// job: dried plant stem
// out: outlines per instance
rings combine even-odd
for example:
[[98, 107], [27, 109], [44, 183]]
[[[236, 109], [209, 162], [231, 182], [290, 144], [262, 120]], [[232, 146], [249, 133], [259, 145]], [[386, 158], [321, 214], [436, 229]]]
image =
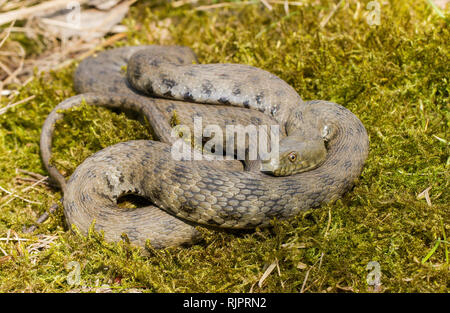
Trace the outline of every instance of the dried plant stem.
[[[71, 0], [53, 0], [51, 1], [47, 1], [37, 5], [31, 7], [23, 8], [1, 14], [0, 15], [0, 25], [2, 25], [16, 20], [25, 19], [33, 15], [38, 14], [47, 10], [52, 9], [59, 8], [63, 7], [73, 1]], [[77, 0], [81, 4], [87, 2], [87, 0]]]

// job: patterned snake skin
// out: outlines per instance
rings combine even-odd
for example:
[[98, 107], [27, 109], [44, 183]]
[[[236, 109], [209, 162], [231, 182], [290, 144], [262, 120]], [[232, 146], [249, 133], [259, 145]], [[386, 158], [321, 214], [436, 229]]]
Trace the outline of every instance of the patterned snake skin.
[[[299, 212], [336, 199], [351, 188], [361, 172], [368, 153], [368, 136], [360, 120], [346, 108], [334, 103], [320, 100], [304, 102], [292, 87], [273, 74], [250, 66], [234, 64], [195, 64], [196, 56], [189, 48], [174, 46], [138, 46], [109, 50], [81, 62], [75, 74], [75, 88], [80, 94], [60, 103], [49, 115], [43, 125], [40, 142], [42, 159], [50, 175], [62, 188], [64, 195], [63, 203], [65, 216], [69, 225], [75, 224], [82, 233], [86, 233], [95, 220], [95, 230], [104, 230], [105, 240], [120, 241], [124, 233], [134, 245], [145, 246], [146, 239], [156, 248], [194, 243], [200, 238], [195, 226], [199, 224], [213, 227], [243, 229], [268, 226], [272, 218], [285, 219], [295, 216]], [[280, 125], [283, 139], [290, 138], [313, 142], [299, 157], [305, 159], [309, 170], [289, 176], [277, 177], [255, 170], [244, 170], [241, 161], [176, 161], [171, 154], [171, 145], [177, 138], [171, 137], [170, 121], [174, 114], [185, 124], [192, 128], [193, 116], [199, 116], [209, 124], [216, 124], [224, 129], [227, 124], [256, 125]], [[124, 142], [105, 148], [85, 160], [75, 171], [67, 182], [54, 166], [49, 163], [55, 122], [63, 118], [62, 110], [80, 105], [83, 101], [87, 104], [137, 112], [146, 117], [159, 141], [140, 140]], [[149, 199], [153, 205], [139, 208], [120, 208], [116, 201], [125, 194], [136, 194]], [[320, 151], [326, 140], [326, 154]]]

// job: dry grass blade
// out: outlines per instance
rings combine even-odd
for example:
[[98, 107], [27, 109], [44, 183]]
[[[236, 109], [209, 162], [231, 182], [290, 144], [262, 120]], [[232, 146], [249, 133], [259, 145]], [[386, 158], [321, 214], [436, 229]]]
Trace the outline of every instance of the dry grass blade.
[[282, 4], [286, 10], [286, 7], [293, 6], [303, 6], [308, 3], [306, 2], [291, 2], [287, 0], [266, 0], [268, 3], [273, 4]]
[[[283, 5], [285, 10], [286, 14], [289, 14], [289, 6], [303, 6], [306, 4], [302, 2], [291, 2], [284, 0], [261, 0], [257, 1], [255, 0], [253, 1], [227, 2], [222, 2], [209, 5], [202, 5], [195, 8], [195, 10], [204, 11], [214, 9], [244, 5], [257, 4], [261, 3], [270, 11], [274, 10], [272, 4]], [[198, 1], [178, 1], [173, 4], [174, 8], [175, 7], [181, 6], [188, 3], [195, 3]]]
[[0, 11], [5, 12], [15, 10], [20, 8], [29, 7], [39, 3], [41, 1], [39, 0], [1, 0], [0, 3]]
[[[10, 191], [9, 191], [1, 186], [0, 185], [0, 190], [8, 194], [7, 195], [7, 196], [0, 199], [0, 201], [9, 198], [9, 200], [1, 205], [0, 208], [3, 207], [13, 200], [15, 198], [21, 199], [23, 201], [32, 204], [42, 204], [41, 202], [35, 201], [30, 200], [22, 197]], [[9, 197], [13, 197], [13, 198], [12, 198]]]
[[[8, 8], [13, 11], [0, 14], [0, 21], [4, 22], [14, 16], [13, 22], [17, 19], [26, 19], [25, 25], [21, 27], [13, 27], [14, 22], [0, 34], [0, 95], [5, 96], [11, 95], [14, 90], [8, 90], [24, 86], [32, 80], [35, 73], [34, 69], [38, 68], [38, 73], [44, 73], [61, 68], [70, 64], [75, 59], [82, 59], [86, 53], [90, 54], [99, 47], [103, 47], [124, 37], [124, 32], [128, 29], [123, 25], [118, 25], [127, 13], [130, 6], [137, 1], [133, 0], [118, 1], [109, 1], [107, 10], [98, 10], [93, 7], [81, 10], [81, 20], [84, 28], [78, 29], [76, 25], [66, 22], [69, 13], [59, 10], [74, 1], [64, 0], [41, 2], [27, 0], [17, 2], [22, 4], [21, 9], [15, 6], [4, 5], [2, 9]], [[37, 57], [27, 57], [22, 44], [11, 39], [10, 32], [21, 32], [30, 40], [45, 48]], [[87, 0], [77, 1], [80, 5], [86, 3], [104, 8], [106, 2]], [[103, 38], [106, 33], [120, 33], [118, 37], [114, 36], [105, 42]], [[7, 104], [7, 107], [0, 108], [0, 114], [4, 113], [11, 107], [20, 103]], [[4, 92], [3, 87], [11, 83], [16, 84]], [[112, 6], [113, 3], [119, 4]]]
[[175, 1], [171, 3], [172, 7], [176, 8], [182, 6], [186, 4], [194, 4], [198, 2], [198, 0], [178, 0], [180, 1]]
[[27, 241], [30, 239], [22, 238], [10, 238], [2, 237], [1, 239], [0, 237], [0, 241], [9, 241], [7, 242], [12, 241]]
[[310, 272], [316, 265], [321, 259], [320, 257], [308, 270], [306, 273], [300, 292], [300, 293], [304, 293], [308, 288], [305, 289], [306, 285], [309, 275]]
[[[109, 38], [102, 43], [93, 47], [92, 47], [87, 51], [81, 54], [77, 57], [76, 56], [75, 60], [79, 61], [85, 58], [94, 54], [100, 49], [111, 45], [115, 42], [126, 37], [126, 33], [119, 33]], [[50, 69], [55, 70], [65, 67], [74, 61], [74, 59], [70, 59], [55, 65]]]
[[287, 16], [289, 13], [289, 2], [286, 0], [284, 4], [284, 9]]
[[435, 0], [433, 1], [435, 5], [441, 9], [445, 10], [449, 4], [450, 2], [450, 0]]
[[277, 262], [276, 261], [269, 265], [269, 266], [261, 277], [258, 283], [258, 286], [261, 288], [265, 280], [271, 273], [275, 268], [277, 266]]
[[222, 8], [226, 7], [243, 5], [254, 4], [259, 3], [255, 1], [244, 1], [242, 2], [228, 2], [220, 3], [209, 5], [203, 5], [195, 8], [195, 10], [200, 11]]
[[429, 191], [432, 187], [431, 186], [427, 188], [423, 191], [417, 196], [417, 199], [421, 199], [425, 198], [428, 205], [429, 206], [431, 207], [432, 205], [431, 200], [429, 195]]
[[[17, 20], [26, 19], [31, 16], [39, 14], [46, 11], [50, 9], [59, 9], [64, 7], [74, 1], [72, 0], [52, 0], [54, 1], [49, 1], [30, 7], [23, 8], [8, 12], [0, 14], [0, 25], [1, 25]], [[82, 4], [88, 1], [87, 0], [78, 0], [78, 4]]]
[[18, 77], [23, 69], [25, 62], [25, 51], [21, 45], [17, 42], [9, 40], [5, 40], [9, 38], [4, 36], [4, 40], [0, 52], [1, 53], [0, 58], [0, 91], [3, 90], [3, 86], [9, 83], [17, 83], [20, 85], [22, 84]]
[[27, 102], [35, 98], [35, 95], [34, 95], [32, 96], [31, 96], [21, 100], [14, 103], [11, 103], [2, 108], [0, 108], [0, 115], [4, 114], [6, 112], [10, 109], [16, 106]]
[[0, 247], [0, 251], [6, 256], [0, 258], [0, 263], [2, 263], [1, 259], [2, 261], [3, 259], [3, 262], [7, 261], [7, 257], [10, 257], [10, 255], [4, 250]]
[[30, 244], [27, 248], [26, 248], [30, 256], [30, 261], [31, 259], [32, 264], [36, 264], [38, 257], [39, 253], [47, 249], [58, 239], [58, 235], [44, 235], [35, 243]]
[[343, 2], [345, 0], [340, 0], [338, 4], [336, 4], [330, 13], [324, 18], [320, 24], [321, 29], [322, 28], [326, 26], [326, 25], [336, 12], [339, 8]]
[[21, 177], [19, 176], [14, 179], [17, 180], [15, 181], [28, 183], [29, 182], [34, 183], [31, 187], [35, 186], [36, 185], [42, 184], [46, 186], [57, 187], [56, 183], [55, 185], [51, 180], [49, 180], [48, 176], [44, 176], [40, 174], [28, 171], [21, 169], [16, 169], [16, 173], [21, 173], [27, 175], [31, 177]]
[[273, 7], [265, 0], [260, 0], [266, 8], [270, 11], [274, 10], [273, 9]]
[[280, 278], [281, 287], [284, 289], [284, 283], [281, 279], [281, 272], [279, 264], [278, 259], [276, 259], [276, 266], [278, 274], [278, 275]]
[[15, 22], [16, 21], [12, 21], [11, 25], [6, 29], [5, 35], [2, 34], [4, 33], [0, 34], [5, 37], [2, 38], [2, 42], [1, 40], [0, 45], [1, 48], [7, 39], [8, 39], [12, 29], [13, 29]]
[[42, 27], [48, 30], [48, 33], [60, 38], [64, 41], [70, 38], [78, 37], [88, 42], [96, 38], [103, 38], [107, 33], [112, 31], [123, 19], [130, 7], [137, 0], [127, 0], [129, 1], [124, 1], [108, 10], [100, 10], [93, 8], [83, 9], [79, 14], [79, 21], [77, 22], [71, 21], [70, 16], [74, 13], [65, 11], [63, 12], [57, 12], [40, 17], [38, 20]]

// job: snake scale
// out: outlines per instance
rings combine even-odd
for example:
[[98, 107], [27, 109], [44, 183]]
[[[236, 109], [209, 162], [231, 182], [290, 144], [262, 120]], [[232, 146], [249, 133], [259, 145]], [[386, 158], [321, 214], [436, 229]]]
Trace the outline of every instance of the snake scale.
[[[120, 241], [125, 233], [132, 244], [144, 247], [147, 239], [156, 248], [195, 243], [200, 237], [195, 225], [206, 225], [221, 228], [246, 229], [268, 226], [273, 218], [288, 219], [301, 211], [316, 207], [338, 198], [352, 187], [359, 176], [368, 154], [368, 137], [362, 122], [347, 109], [335, 103], [321, 100], [303, 101], [293, 88], [275, 75], [254, 67], [238, 64], [197, 64], [197, 58], [190, 48], [177, 46], [137, 46], [112, 49], [83, 60], [76, 70], [74, 78], [77, 95], [62, 102], [54, 108], [43, 125], [40, 142], [42, 158], [50, 176], [62, 187], [64, 212], [68, 225], [74, 224], [83, 233], [87, 233], [94, 220], [96, 230], [102, 230], [107, 241]], [[256, 170], [243, 170], [242, 161], [217, 161], [175, 160], [171, 155], [171, 146], [177, 138], [170, 136], [170, 119], [175, 113], [191, 128], [194, 116], [199, 116], [209, 123], [225, 128], [226, 124], [279, 125], [281, 129], [280, 156], [298, 143], [298, 163], [304, 168], [278, 177]], [[83, 103], [136, 112], [146, 117], [159, 141], [139, 140], [124, 142], [106, 148], [91, 156], [78, 166], [67, 182], [60, 172], [49, 163], [55, 122], [63, 118], [62, 110], [77, 106]], [[136, 194], [150, 200], [153, 205], [137, 208], [120, 208], [116, 201], [125, 194]], [[305, 146], [304, 142], [314, 143]]]

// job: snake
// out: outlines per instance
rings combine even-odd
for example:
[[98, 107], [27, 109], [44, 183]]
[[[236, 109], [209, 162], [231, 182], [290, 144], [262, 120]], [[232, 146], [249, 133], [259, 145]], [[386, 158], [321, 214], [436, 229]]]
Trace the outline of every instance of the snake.
[[[164, 248], [172, 246], [188, 246], [200, 241], [202, 237], [197, 225], [219, 229], [251, 229], [269, 227], [274, 219], [280, 220], [289, 219], [302, 212], [336, 200], [353, 187], [360, 176], [369, 151], [369, 139], [364, 125], [350, 110], [334, 102], [322, 100], [304, 101], [293, 87], [274, 74], [251, 65], [228, 63], [200, 64], [195, 54], [189, 47], [148, 45], [121, 47], [100, 52], [81, 61], [74, 74], [74, 86], [78, 94], [59, 103], [48, 115], [42, 127], [40, 142], [41, 157], [49, 175], [63, 191], [63, 205], [66, 222], [86, 235], [92, 227], [102, 233], [106, 241], [117, 242], [125, 238], [134, 245], [142, 247]], [[53, 135], [56, 123], [65, 117], [63, 111], [84, 104], [137, 113], [138, 118], [147, 119], [157, 140], [131, 140], [107, 147], [86, 158], [67, 180], [51, 162]], [[180, 138], [172, 134], [173, 128], [170, 122], [174, 115], [190, 128], [194, 127], [196, 117], [225, 129], [227, 125], [278, 125], [280, 130], [279, 153], [258, 161], [176, 159], [172, 155], [174, 145]], [[142, 207], [124, 208], [118, 205], [119, 199], [128, 193], [149, 199], [150, 204]]]

